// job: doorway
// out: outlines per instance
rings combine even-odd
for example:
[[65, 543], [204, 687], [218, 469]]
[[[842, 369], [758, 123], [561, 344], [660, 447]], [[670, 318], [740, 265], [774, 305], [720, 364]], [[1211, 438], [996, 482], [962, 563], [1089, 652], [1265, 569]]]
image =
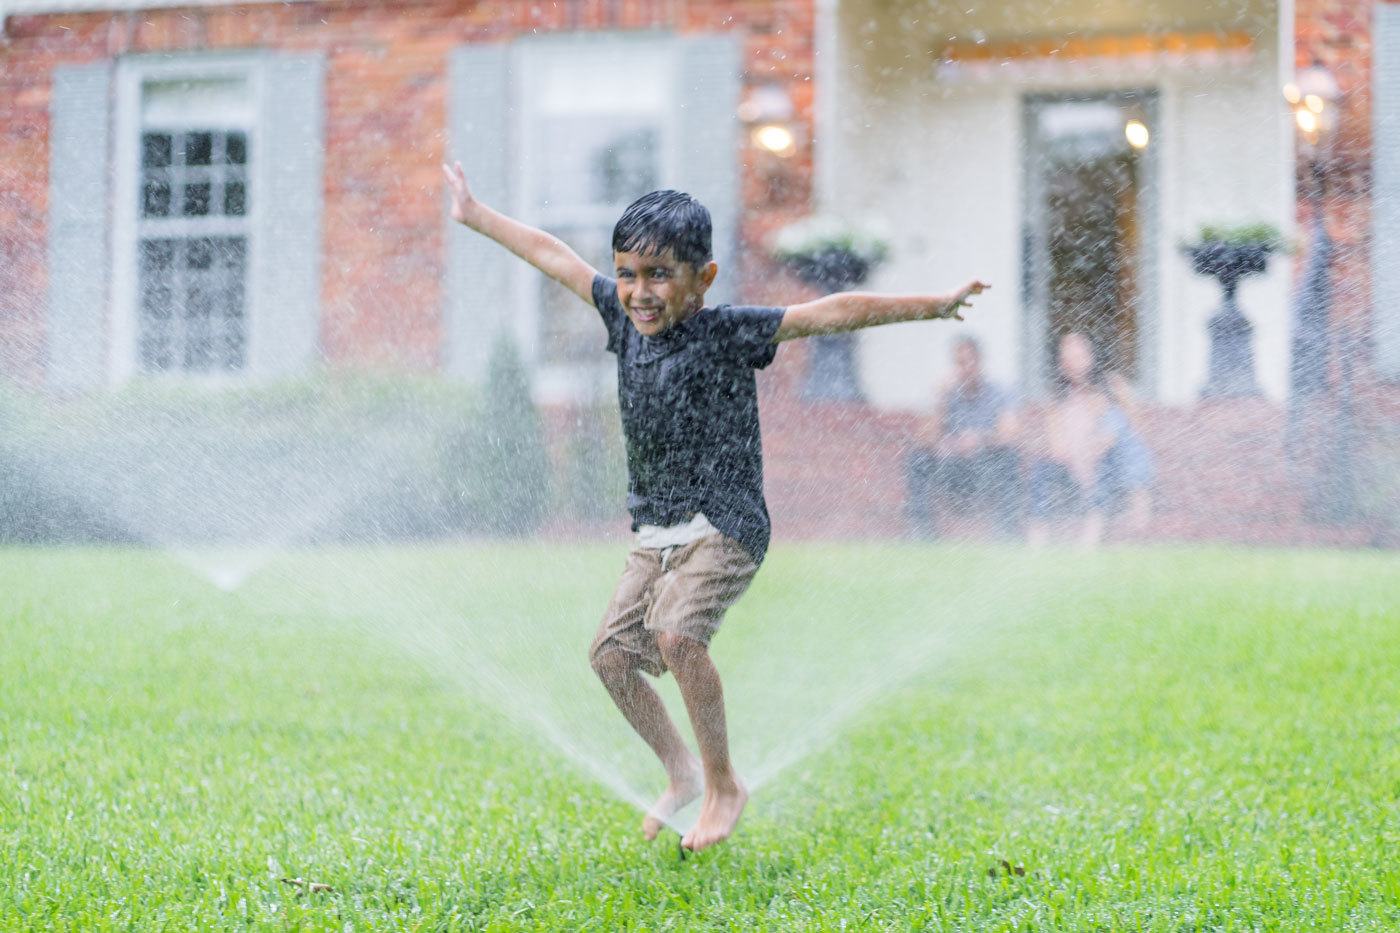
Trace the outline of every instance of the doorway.
[[1153, 369], [1156, 293], [1154, 267], [1156, 192], [1152, 138], [1157, 126], [1155, 91], [1124, 91], [1091, 95], [1038, 95], [1025, 98], [1025, 200], [1023, 210], [1023, 300], [1026, 306], [1023, 371], [1027, 390], [1037, 395], [1056, 386], [1056, 347], [1062, 335], [1078, 330], [1090, 338], [1101, 370], [1117, 372], [1146, 392]]

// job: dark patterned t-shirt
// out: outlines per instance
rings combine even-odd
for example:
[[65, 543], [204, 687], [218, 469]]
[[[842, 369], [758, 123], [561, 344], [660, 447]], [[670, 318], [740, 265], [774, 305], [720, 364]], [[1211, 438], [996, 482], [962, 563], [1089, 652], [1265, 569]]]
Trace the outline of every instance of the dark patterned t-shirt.
[[772, 531], [763, 493], [762, 454], [754, 370], [768, 366], [777, 351], [774, 337], [785, 313], [783, 308], [722, 305], [703, 309], [659, 335], [648, 338], [635, 329], [620, 303], [615, 280], [598, 274], [593, 281], [592, 297], [608, 331], [607, 349], [618, 357], [619, 399], [629, 475], [628, 506], [634, 529], [643, 524], [668, 526], [684, 522], [700, 511], [719, 531], [739, 542], [761, 563]]

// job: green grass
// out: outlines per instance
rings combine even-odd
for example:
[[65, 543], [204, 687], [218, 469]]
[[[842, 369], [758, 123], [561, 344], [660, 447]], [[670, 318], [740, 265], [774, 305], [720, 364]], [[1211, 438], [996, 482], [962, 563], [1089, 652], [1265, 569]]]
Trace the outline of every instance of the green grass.
[[[639, 838], [639, 812], [585, 774], [578, 762], [617, 763], [620, 787], [646, 788], [654, 773], [590, 679], [582, 654], [621, 565], [620, 546], [470, 548], [307, 553], [278, 560], [230, 597], [159, 552], [4, 551], [0, 564], [0, 924], [25, 928], [648, 929], [1397, 929], [1400, 921], [1400, 562], [1392, 555], [1143, 548], [1089, 556], [886, 546], [779, 546], [716, 642], [739, 759], [771, 772], [729, 843], [679, 862], [674, 835], [649, 846]], [[329, 883], [335, 891], [301, 897], [283, 876]], [[575, 747], [571, 758], [539, 738], [538, 725]], [[504, 716], [498, 700], [518, 692], [524, 716]]]

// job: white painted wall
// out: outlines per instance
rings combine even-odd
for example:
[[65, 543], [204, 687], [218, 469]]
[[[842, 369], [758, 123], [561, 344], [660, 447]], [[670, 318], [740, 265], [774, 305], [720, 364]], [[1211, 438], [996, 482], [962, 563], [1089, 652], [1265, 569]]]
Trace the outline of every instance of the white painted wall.
[[[1273, 54], [1263, 55], [1251, 73], [1213, 80], [1209, 74], [1179, 76], [1165, 87], [1164, 130], [1170, 136], [1162, 163], [1164, 186], [1161, 207], [1164, 237], [1159, 246], [1162, 321], [1161, 366], [1158, 381], [1160, 399], [1173, 403], [1193, 400], [1207, 375], [1208, 349], [1206, 321], [1221, 302], [1215, 281], [1194, 275], [1177, 247], [1204, 223], [1265, 220], [1290, 233], [1293, 227], [1293, 171], [1288, 144], [1293, 127], [1277, 82]], [[1287, 393], [1288, 346], [1291, 333], [1291, 256], [1277, 256], [1265, 275], [1242, 280], [1238, 295], [1241, 307], [1255, 326], [1255, 358], [1260, 386], [1268, 396], [1281, 400]]]
[[[893, 257], [869, 284], [875, 290], [943, 292], [974, 276], [991, 281], [994, 289], [979, 301], [967, 325], [915, 324], [864, 332], [859, 336], [860, 375], [869, 400], [882, 408], [924, 409], [949, 369], [949, 346], [956, 333], [971, 332], [981, 339], [991, 374], [1005, 385], [1020, 385], [1022, 173], [1022, 94], [1075, 89], [1156, 88], [1159, 94], [1158, 126], [1152, 127], [1158, 162], [1157, 370], [1152, 392], [1159, 401], [1182, 405], [1195, 400], [1206, 377], [1208, 348], [1205, 321], [1221, 302], [1215, 281], [1194, 276], [1179, 247], [1205, 223], [1272, 222], [1291, 235], [1293, 186], [1290, 119], [1280, 94], [1278, 57], [1267, 32], [1245, 65], [1113, 74], [1111, 67], [1097, 66], [1092, 75], [1066, 73], [1053, 83], [1018, 77], [984, 83], [942, 84], [929, 66], [902, 61], [885, 65], [847, 43], [860, 39], [843, 34], [842, 120], [828, 130], [841, 172], [832, 174], [826, 200], [845, 215], [880, 217], [893, 232]], [[1238, 297], [1256, 329], [1255, 350], [1260, 384], [1268, 396], [1281, 399], [1287, 391], [1291, 258], [1279, 257], [1266, 275], [1244, 281]]]
[[907, 102], [905, 113], [875, 122], [842, 163], [855, 168], [842, 181], [848, 196], [846, 213], [869, 213], [881, 219], [892, 234], [892, 257], [866, 287], [876, 290], [911, 292], [946, 292], [975, 276], [994, 286], [977, 300], [966, 324], [914, 323], [864, 332], [858, 337], [860, 377], [868, 398], [879, 407], [925, 408], [948, 371], [952, 341], [963, 332], [979, 337], [989, 372], [1004, 385], [1017, 383], [1020, 329], [1019, 258], [1021, 172], [1019, 159], [1020, 117], [1017, 93], [1008, 88], [975, 88], [935, 103]]

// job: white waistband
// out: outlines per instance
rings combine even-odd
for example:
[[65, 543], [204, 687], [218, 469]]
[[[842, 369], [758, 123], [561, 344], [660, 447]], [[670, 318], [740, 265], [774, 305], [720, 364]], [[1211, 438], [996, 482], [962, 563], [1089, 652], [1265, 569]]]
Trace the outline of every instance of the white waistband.
[[696, 513], [694, 517], [687, 522], [670, 526], [640, 525], [636, 535], [636, 545], [643, 548], [658, 549], [676, 546], [684, 546], [718, 531], [702, 513]]

